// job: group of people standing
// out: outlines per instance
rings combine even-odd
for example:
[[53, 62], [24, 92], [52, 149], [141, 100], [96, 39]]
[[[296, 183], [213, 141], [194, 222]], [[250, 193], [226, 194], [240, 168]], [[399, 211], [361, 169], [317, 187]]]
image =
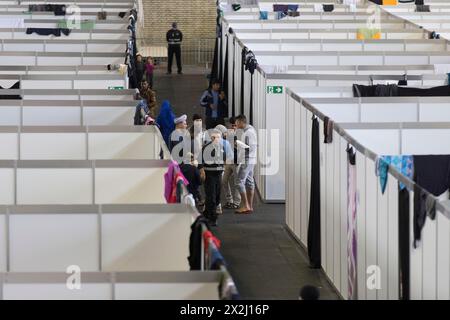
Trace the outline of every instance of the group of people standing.
[[[147, 125], [154, 124], [158, 126], [169, 149], [173, 159], [179, 163], [181, 171], [189, 182], [188, 190], [194, 197], [197, 207], [209, 221], [211, 226], [217, 226], [218, 216], [223, 213], [222, 200], [224, 200], [224, 209], [234, 209], [236, 214], [253, 214], [253, 206], [255, 185], [253, 175], [254, 167], [256, 163], [257, 143], [256, 131], [248, 122], [243, 114], [224, 122], [228, 115], [228, 105], [225, 92], [221, 88], [221, 82], [217, 80], [211, 81], [211, 86], [202, 94], [199, 105], [205, 109], [205, 118], [197, 114], [192, 117], [192, 124], [188, 126], [188, 117], [184, 115], [176, 118], [173, 112], [169, 101], [164, 101], [157, 119], [155, 120], [157, 104], [153, 81], [154, 63], [151, 57], [144, 60], [141, 55], [137, 53], [136, 61], [137, 76], [141, 84], [136, 97], [139, 101], [137, 105], [134, 121], [135, 125]], [[182, 34], [174, 23], [173, 27], [167, 34], [168, 47], [169, 53], [168, 72], [170, 75], [174, 54], [178, 64], [178, 73], [182, 73], [180, 54], [180, 46], [182, 39]]]
[[211, 226], [217, 226], [218, 216], [223, 213], [222, 206], [222, 195], [225, 201], [224, 209], [235, 209], [235, 214], [253, 214], [253, 204], [255, 187], [253, 173], [256, 162], [256, 150], [257, 146], [256, 131], [248, 122], [246, 117], [242, 115], [230, 119], [227, 127], [223, 123], [209, 129], [203, 129], [203, 118], [196, 113], [192, 119], [192, 126], [188, 126], [186, 114], [174, 119], [175, 129], [171, 135], [169, 146], [172, 154], [172, 158], [180, 164], [181, 171], [189, 182], [188, 189], [196, 201], [197, 206], [209, 221]]

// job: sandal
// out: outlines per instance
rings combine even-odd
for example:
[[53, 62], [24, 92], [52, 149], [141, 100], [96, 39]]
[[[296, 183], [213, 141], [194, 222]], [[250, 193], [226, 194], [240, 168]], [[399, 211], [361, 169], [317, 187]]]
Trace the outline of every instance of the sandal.
[[252, 210], [248, 210], [246, 211], [235, 211], [235, 214], [241, 214], [243, 215], [248, 214], [252, 214], [253, 212]]

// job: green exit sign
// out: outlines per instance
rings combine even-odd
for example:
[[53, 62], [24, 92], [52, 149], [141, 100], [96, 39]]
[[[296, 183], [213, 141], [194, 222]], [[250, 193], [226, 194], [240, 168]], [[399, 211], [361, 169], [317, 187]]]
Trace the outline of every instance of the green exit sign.
[[124, 87], [122, 86], [109, 86], [109, 88], [107, 89], [112, 90], [124, 90]]
[[267, 89], [267, 93], [270, 94], [282, 94], [283, 92], [283, 87], [281, 86], [268, 86]]

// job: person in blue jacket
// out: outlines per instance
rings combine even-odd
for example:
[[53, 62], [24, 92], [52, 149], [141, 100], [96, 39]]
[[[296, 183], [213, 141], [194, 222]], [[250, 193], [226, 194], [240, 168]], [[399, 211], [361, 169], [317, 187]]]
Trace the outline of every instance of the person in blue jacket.
[[221, 89], [221, 85], [219, 80], [213, 80], [209, 89], [204, 92], [200, 100], [200, 105], [205, 108], [206, 128], [207, 130], [215, 128], [218, 125], [225, 125], [224, 119], [228, 112], [227, 103], [225, 93]]

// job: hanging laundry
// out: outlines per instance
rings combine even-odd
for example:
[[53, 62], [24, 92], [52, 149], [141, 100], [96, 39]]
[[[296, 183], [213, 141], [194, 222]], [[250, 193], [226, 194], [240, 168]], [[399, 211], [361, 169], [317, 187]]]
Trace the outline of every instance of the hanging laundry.
[[310, 206], [307, 244], [308, 250], [308, 254], [310, 261], [310, 266], [318, 270], [321, 266], [321, 229], [320, 217], [321, 213], [320, 200], [320, 150], [319, 121], [314, 117], [312, 125], [312, 132], [311, 139], [312, 137], [311, 160], [311, 191]]
[[4, 88], [3, 86], [0, 86], [0, 100], [20, 100], [23, 98], [19, 95], [5, 95], [1, 94], [2, 90], [8, 89], [12, 90], [16, 90], [20, 89], [20, 85], [21, 85], [20, 81], [17, 81], [15, 84], [8, 88]]
[[268, 20], [268, 12], [266, 11], [260, 11], [260, 20]]
[[288, 12], [289, 10], [289, 9], [288, 5], [284, 5], [274, 4], [273, 7], [273, 11], [276, 12]]
[[174, 161], [170, 161], [167, 172], [164, 175], [165, 186], [164, 193], [165, 198], [168, 203], [177, 203], [177, 184], [181, 180], [186, 187], [189, 183], [186, 178], [182, 174], [178, 164]]
[[91, 20], [83, 20], [78, 23], [70, 20], [61, 20], [59, 21], [58, 22], [57, 27], [63, 29], [73, 29], [90, 30], [94, 29], [95, 25], [95, 22]]
[[0, 28], [15, 28], [13, 29], [20, 28], [25, 28], [25, 23], [23, 18], [1, 18], [0, 21]]
[[324, 12], [324, 5], [323, 5], [319, 3], [315, 3], [314, 6], [314, 12]]
[[107, 12], [103, 11], [101, 11], [97, 13], [97, 19], [100, 20], [106, 20], [107, 18]]
[[118, 15], [120, 18], [124, 18], [126, 16], [126, 12], [119, 12]]
[[450, 96], [450, 86], [448, 85], [443, 85], [445, 86], [440, 86], [429, 88], [424, 88], [426, 89], [421, 88], [405, 87], [400, 87], [397, 89], [398, 93], [398, 96]]
[[203, 233], [204, 247], [206, 251], [207, 249], [208, 251], [210, 242], [214, 243], [214, 244], [219, 250], [221, 247], [221, 241], [213, 235], [211, 231], [208, 230]]
[[64, 5], [50, 4], [39, 4], [35, 5], [31, 4], [30, 3], [28, 11], [31, 12], [54, 12], [55, 17], [56, 16], [62, 16], [66, 14], [66, 6]]
[[[397, 171], [401, 173], [405, 176], [412, 180], [414, 173], [414, 160], [413, 156], [404, 155], [402, 156], [383, 156], [377, 159], [375, 167], [376, 167], [376, 176], [378, 176], [380, 180], [381, 190], [382, 194], [384, 194], [387, 185], [388, 177], [389, 165], [393, 166]], [[401, 191], [407, 187], [403, 183], [399, 182], [399, 187]]]
[[350, 145], [347, 149], [348, 159], [348, 168], [347, 185], [348, 193], [347, 216], [347, 258], [348, 280], [348, 300], [357, 300], [357, 180], [356, 157], [356, 152]]
[[201, 270], [202, 245], [203, 237], [203, 226], [207, 226], [205, 227], [208, 228], [208, 221], [204, 216], [199, 215], [191, 226], [191, 231], [189, 243], [189, 248], [190, 254], [188, 258], [189, 263], [190, 267], [190, 270]]
[[430, 6], [428, 5], [417, 5], [415, 11], [416, 12], [430, 12]]
[[241, 5], [239, 4], [232, 4], [232, 9], [235, 11], [239, 11], [241, 9]]
[[325, 117], [324, 120], [324, 135], [325, 139], [324, 142], [325, 144], [329, 144], [333, 142], [333, 135], [334, 123], [329, 117]]
[[287, 16], [292, 17], [298, 17], [300, 16], [300, 12], [296, 11], [288, 11], [287, 14]]
[[332, 4], [323, 4], [323, 11], [326, 12], [333, 12], [334, 10], [334, 5]]
[[127, 71], [128, 66], [125, 64], [110, 64], [108, 65], [107, 66], [107, 70], [110, 71], [118, 71], [120, 75], [124, 75], [128, 72]]
[[289, 14], [286, 12], [275, 12], [275, 16], [276, 20], [281, 20], [287, 16]]
[[[416, 184], [429, 192], [434, 196], [438, 197], [444, 194], [450, 190], [450, 155], [422, 155], [418, 156], [414, 156], [414, 180]], [[433, 219], [435, 218], [435, 200], [427, 196], [425, 192], [416, 188], [414, 196], [414, 246], [417, 247], [417, 243], [421, 238], [421, 231], [425, 225], [426, 217], [429, 216]]]
[[234, 282], [227, 270], [223, 271], [222, 278], [220, 282], [219, 287], [220, 299], [223, 300], [239, 300], [240, 298], [238, 291]]
[[39, 35], [45, 36], [52, 35], [59, 37], [63, 34], [67, 36], [70, 35], [71, 31], [70, 29], [54, 28], [27, 28], [26, 30], [26, 34], [30, 34], [35, 33]]
[[398, 206], [399, 210], [398, 223], [399, 237], [398, 235], [399, 245], [399, 300], [410, 300], [410, 230], [410, 193], [408, 189], [404, 189], [399, 191], [399, 195], [398, 197], [399, 201]]
[[381, 39], [381, 30], [376, 28], [359, 28], [357, 31], [357, 37], [355, 37], [359, 40], [377, 40]]
[[394, 6], [398, 5], [398, 1], [396, 0], [382, 0], [382, 5], [387, 6]]

